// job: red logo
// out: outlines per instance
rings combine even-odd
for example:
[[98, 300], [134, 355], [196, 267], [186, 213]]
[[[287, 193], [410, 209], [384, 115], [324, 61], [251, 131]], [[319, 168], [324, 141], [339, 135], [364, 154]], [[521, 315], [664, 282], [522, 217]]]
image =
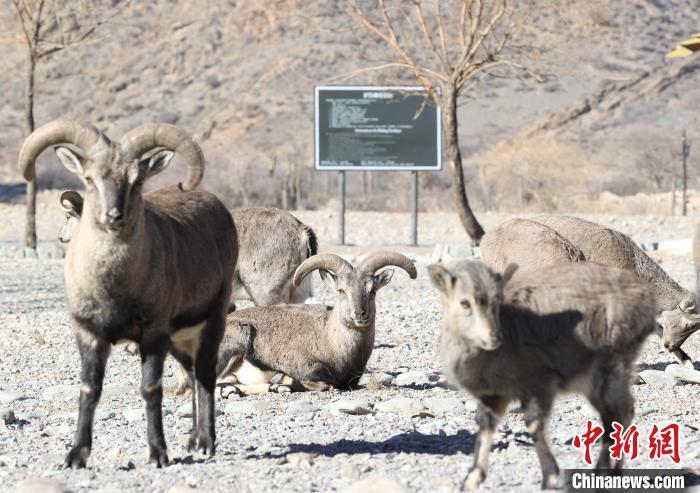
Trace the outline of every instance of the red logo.
[[639, 434], [636, 425], [632, 425], [623, 433], [624, 427], [619, 423], [615, 421], [613, 424], [614, 431], [610, 435], [614, 443], [609, 447], [610, 457], [615, 460], [620, 460], [624, 457], [630, 460], [635, 459], [638, 455], [638, 440]]
[[584, 459], [589, 465], [592, 464], [590, 448], [602, 436], [604, 431], [602, 427], [598, 426], [594, 426], [592, 421], [588, 419], [586, 432], [581, 435], [576, 435], [573, 439], [573, 445], [577, 448], [585, 447], [585, 452]]
[[[670, 424], [662, 429], [655, 424], [648, 436], [649, 452], [648, 457], [654, 461], [667, 456], [676, 463], [680, 463], [680, 432], [678, 424]], [[616, 460], [626, 459], [633, 460], [639, 456], [639, 448], [638, 444], [640, 433], [636, 425], [632, 425], [626, 429], [619, 422], [612, 422], [613, 431], [609, 434], [612, 444], [609, 448], [610, 458]], [[574, 437], [572, 443], [575, 448], [584, 449], [584, 459], [587, 464], [592, 464], [591, 453], [591, 448], [604, 434], [603, 427], [595, 425], [593, 421], [587, 419], [585, 432]]]
[[660, 430], [655, 423], [649, 436], [649, 445], [650, 449], [649, 458], [654, 460], [659, 459], [665, 456], [670, 457], [676, 463], [680, 463], [679, 442], [679, 424], [670, 424]]

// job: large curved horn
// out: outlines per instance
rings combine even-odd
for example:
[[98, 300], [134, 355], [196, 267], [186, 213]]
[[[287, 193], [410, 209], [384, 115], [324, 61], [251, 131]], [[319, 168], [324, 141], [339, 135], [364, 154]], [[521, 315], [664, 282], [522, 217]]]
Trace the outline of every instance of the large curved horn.
[[327, 270], [337, 274], [348, 272], [353, 270], [353, 266], [348, 262], [338, 255], [327, 253], [323, 253], [312, 256], [299, 265], [294, 274], [293, 279], [293, 283], [294, 287], [298, 287], [306, 276], [315, 270], [320, 269]]
[[107, 144], [109, 140], [96, 128], [89, 124], [73, 120], [59, 119], [48, 123], [37, 129], [28, 136], [23, 145], [19, 154], [18, 165], [26, 181], [35, 180], [35, 162], [39, 155], [48, 147], [61, 143], [72, 144], [86, 152], [103, 139]]
[[143, 124], [125, 134], [120, 141], [123, 153], [130, 158], [137, 158], [146, 152], [160, 147], [169, 149], [182, 156], [187, 166], [188, 174], [185, 183], [179, 185], [183, 190], [188, 191], [193, 189], [201, 182], [204, 172], [205, 163], [202, 150], [190, 134], [173, 125], [162, 123]]
[[412, 260], [405, 256], [397, 252], [391, 251], [380, 251], [371, 254], [362, 261], [358, 268], [368, 272], [373, 273], [382, 268], [390, 265], [400, 267], [408, 273], [411, 279], [415, 279], [417, 276], [417, 270]]

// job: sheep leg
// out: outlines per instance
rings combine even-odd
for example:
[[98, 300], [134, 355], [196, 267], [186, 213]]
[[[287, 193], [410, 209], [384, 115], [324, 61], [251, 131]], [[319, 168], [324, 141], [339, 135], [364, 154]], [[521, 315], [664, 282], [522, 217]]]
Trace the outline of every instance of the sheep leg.
[[225, 316], [223, 311], [212, 316], [206, 323], [200, 336], [200, 341], [206, 342], [199, 345], [194, 365], [193, 400], [195, 404], [193, 415], [196, 414], [196, 425], [193, 429], [188, 445], [188, 451], [197, 450], [211, 456], [215, 454], [215, 393], [218, 349], [225, 327]]
[[532, 399], [525, 404], [525, 420], [528, 431], [532, 437], [534, 442], [537, 455], [541, 465], [542, 475], [542, 489], [553, 489], [558, 488], [559, 468], [549, 446], [547, 434], [547, 424], [552, 404], [551, 399]]
[[110, 345], [94, 336], [88, 331], [79, 326], [75, 328], [81, 361], [81, 380], [78, 425], [74, 440], [74, 444], [65, 459], [64, 465], [68, 468], [84, 468], [91, 451], [93, 426], [95, 410], [101, 395], [106, 364], [110, 353]]
[[486, 477], [488, 466], [488, 459], [493, 438], [498, 423], [507, 408], [508, 400], [499, 396], [491, 396], [481, 399], [477, 407], [475, 418], [478, 428], [474, 453], [475, 457], [473, 466], [462, 483], [462, 489], [476, 490]]
[[162, 414], [162, 398], [163, 394], [162, 383], [162, 377], [164, 362], [167, 353], [169, 341], [165, 338], [157, 340], [150, 344], [142, 344], [141, 349], [142, 378], [141, 389], [142, 396], [146, 403], [148, 454], [148, 462], [159, 468], [169, 463], [163, 429]]
[[315, 364], [307, 374], [305, 379], [299, 381], [303, 388], [314, 391], [326, 391], [332, 389], [332, 385], [326, 382], [332, 381], [334, 379], [333, 374], [324, 364]]
[[[634, 415], [634, 400], [629, 387], [629, 379], [625, 370], [618, 367], [600, 369], [598, 375], [599, 381], [595, 382], [593, 387], [597, 390], [597, 394], [589, 396], [589, 401], [599, 411], [604, 429], [599, 457], [596, 466], [597, 470], [611, 469], [611, 461], [609, 447], [614, 443], [611, 434], [614, 430], [612, 422], [617, 421], [626, 429], [631, 423]], [[623, 460], [619, 460], [612, 464], [612, 469], [618, 470], [622, 468]]]

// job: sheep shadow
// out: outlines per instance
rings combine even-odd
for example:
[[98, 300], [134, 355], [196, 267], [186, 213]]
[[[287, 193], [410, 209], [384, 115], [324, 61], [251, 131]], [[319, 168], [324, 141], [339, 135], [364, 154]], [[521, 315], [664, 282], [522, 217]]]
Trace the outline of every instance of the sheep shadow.
[[[285, 451], [269, 454], [264, 454], [265, 458], [280, 458], [287, 455], [300, 452], [331, 457], [341, 454], [355, 455], [360, 454], [388, 454], [395, 453], [439, 455], [455, 455], [461, 453], [468, 455], [473, 454], [475, 445], [475, 434], [465, 430], [461, 430], [452, 436], [443, 433], [427, 435], [416, 431], [412, 431], [396, 435], [386, 440], [378, 442], [363, 440], [351, 440], [343, 439], [327, 444], [319, 444], [315, 443], [305, 444], [296, 443], [288, 445]], [[263, 458], [259, 456], [248, 456], [252, 458]]]
[[[637, 372], [651, 369], [654, 370], [664, 371], [667, 366], [674, 364], [678, 364], [678, 361], [668, 361], [666, 362], [649, 363], [639, 362], [637, 363], [636, 368]], [[700, 370], [700, 362], [694, 362], [694, 367], [696, 370]]]

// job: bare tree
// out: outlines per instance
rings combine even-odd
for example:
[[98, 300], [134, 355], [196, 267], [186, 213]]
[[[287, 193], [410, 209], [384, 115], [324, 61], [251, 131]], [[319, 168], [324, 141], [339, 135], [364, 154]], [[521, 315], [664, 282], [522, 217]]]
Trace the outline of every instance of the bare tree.
[[506, 0], [434, 0], [429, 4], [420, 0], [397, 0], [389, 7], [387, 0], [373, 0], [374, 7], [361, 7], [356, 0], [348, 0], [350, 10], [361, 25], [392, 49], [395, 59], [368, 69], [388, 68], [409, 71], [425, 89], [433, 103], [441, 109], [444, 134], [444, 149], [451, 171], [453, 205], [466, 231], [477, 245], [485, 232], [473, 213], [467, 197], [458, 130], [458, 99], [469, 92], [480, 77], [486, 75], [501, 77], [528, 74], [541, 79], [536, 72], [521, 64], [523, 51], [512, 42], [515, 26], [515, 3]]
[[[98, 28], [106, 19], [89, 21], [91, 17], [87, 12], [101, 11], [93, 4], [76, 6], [78, 2], [66, 3], [70, 8], [55, 0], [12, 0], [21, 34], [18, 41], [25, 45], [27, 58], [25, 86], [25, 132], [28, 136], [35, 128], [34, 114], [35, 96], [35, 77], [37, 65], [50, 56], [65, 49], [82, 45], [92, 40]], [[36, 249], [36, 197], [37, 187], [36, 180], [27, 183], [26, 204], [25, 246]]]

